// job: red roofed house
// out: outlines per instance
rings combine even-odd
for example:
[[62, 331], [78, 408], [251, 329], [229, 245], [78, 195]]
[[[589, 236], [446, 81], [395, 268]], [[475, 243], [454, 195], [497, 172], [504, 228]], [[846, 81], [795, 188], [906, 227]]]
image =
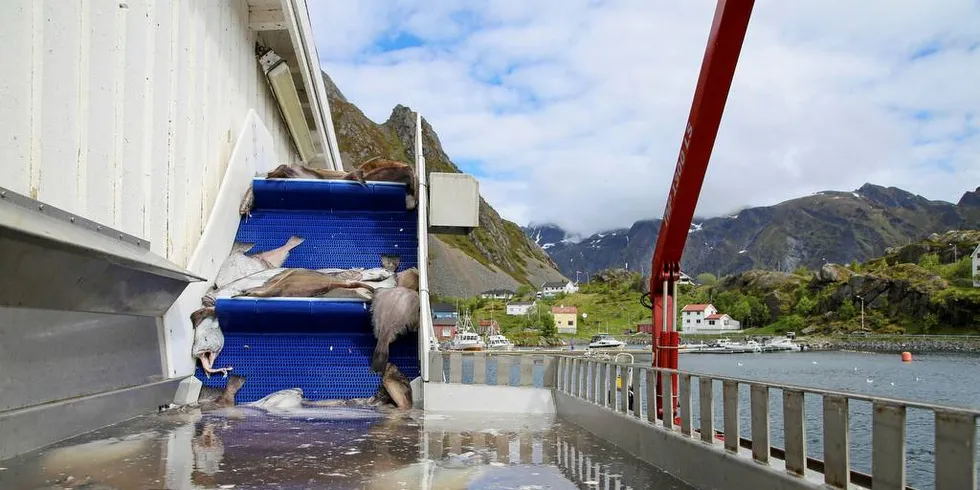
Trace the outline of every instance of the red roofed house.
[[682, 328], [685, 333], [710, 333], [731, 330], [738, 330], [740, 326], [739, 322], [731, 318], [729, 315], [720, 313], [712, 304], [688, 304], [682, 310]]
[[556, 306], [551, 309], [555, 322], [556, 328], [558, 333], [562, 333], [575, 334], [577, 331], [576, 319], [577, 315], [577, 308], [573, 306], [569, 307], [561, 306]]

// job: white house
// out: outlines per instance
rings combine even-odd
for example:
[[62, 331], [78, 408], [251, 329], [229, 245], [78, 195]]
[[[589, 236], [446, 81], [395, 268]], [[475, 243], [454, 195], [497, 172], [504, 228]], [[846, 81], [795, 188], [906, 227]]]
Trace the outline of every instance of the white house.
[[504, 289], [494, 289], [485, 291], [479, 296], [484, 299], [494, 299], [509, 300], [515, 296], [515, 292], [510, 290]]
[[704, 325], [707, 317], [718, 313], [717, 309], [711, 304], [688, 304], [682, 310], [682, 324], [684, 331], [690, 331]]
[[683, 332], [688, 333], [712, 333], [740, 329], [740, 323], [732, 318], [727, 314], [719, 313], [717, 309], [711, 304], [688, 304], [682, 310], [682, 323]]
[[980, 243], [977, 247], [973, 252], [971, 256], [972, 258], [972, 265], [971, 272], [973, 276], [973, 287], [980, 287]]
[[506, 306], [506, 311], [507, 315], [515, 316], [526, 315], [533, 308], [536, 303], [532, 301], [525, 302], [523, 301], [508, 302]]
[[579, 288], [574, 282], [570, 281], [565, 282], [559, 281], [553, 282], [544, 282], [539, 292], [539, 296], [548, 297], [553, 297], [560, 293], [571, 294], [577, 292]]
[[710, 315], [705, 318], [706, 326], [701, 330], [736, 330], [740, 329], [740, 323], [732, 318], [727, 314], [717, 313], [716, 314]]

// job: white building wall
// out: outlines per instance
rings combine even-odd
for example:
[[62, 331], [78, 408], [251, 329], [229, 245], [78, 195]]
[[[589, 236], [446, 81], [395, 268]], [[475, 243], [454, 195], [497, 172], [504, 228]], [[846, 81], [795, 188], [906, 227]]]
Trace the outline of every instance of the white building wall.
[[972, 264], [971, 273], [973, 277], [973, 287], [980, 287], [980, 246], [979, 244], [972, 254]]
[[256, 34], [248, 28], [249, 8], [246, 0], [111, 0], [68, 1], [54, 0], [10, 0], [5, 3], [4, 27], [0, 31], [0, 60], [5, 71], [0, 83], [0, 186], [150, 241], [154, 252], [186, 267], [210, 214], [234, 144], [251, 107], [272, 134], [276, 163], [299, 160], [253, 53]]

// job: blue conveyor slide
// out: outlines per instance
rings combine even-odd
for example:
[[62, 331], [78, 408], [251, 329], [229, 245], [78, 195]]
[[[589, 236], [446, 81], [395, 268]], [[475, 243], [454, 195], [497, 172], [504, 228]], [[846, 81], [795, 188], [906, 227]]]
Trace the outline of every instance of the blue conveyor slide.
[[[231, 298], [217, 300], [216, 307], [220, 326], [225, 336], [224, 346], [215, 363], [215, 367], [233, 366], [232, 374], [246, 375], [246, 382], [235, 399], [239, 403], [253, 401], [280, 389], [301, 387], [307, 399], [346, 399], [372, 396], [379, 386], [380, 376], [370, 371], [370, 360], [375, 344], [367, 301], [347, 299], [285, 298]], [[418, 266], [417, 213], [405, 210], [406, 187], [402, 184], [370, 182], [365, 186], [354, 182], [340, 181], [255, 178], [253, 182], [254, 204], [252, 215], [241, 220], [235, 241], [255, 244], [249, 255], [280, 247], [292, 235], [304, 237], [304, 242], [292, 250], [283, 267], [318, 269], [329, 268], [381, 267], [381, 254], [400, 255], [399, 271]], [[391, 346], [389, 360], [411, 380], [419, 375], [418, 338], [415, 332], [399, 337]], [[219, 373], [208, 378], [199, 367], [195, 375], [207, 386], [222, 387], [226, 382]]]

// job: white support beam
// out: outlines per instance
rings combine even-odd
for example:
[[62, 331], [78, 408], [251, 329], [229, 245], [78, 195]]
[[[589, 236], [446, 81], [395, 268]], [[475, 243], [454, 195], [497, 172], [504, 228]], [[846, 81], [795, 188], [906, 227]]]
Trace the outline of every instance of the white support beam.
[[322, 76], [316, 47], [313, 37], [306, 0], [281, 0], [282, 10], [284, 11], [289, 33], [296, 52], [296, 59], [307, 89], [308, 98], [313, 107], [313, 115], [320, 137], [321, 145], [328, 168], [341, 170], [343, 165], [341, 159]]
[[262, 31], [285, 30], [288, 28], [285, 14], [281, 8], [269, 9], [254, 8], [249, 10], [249, 28], [254, 31]]

